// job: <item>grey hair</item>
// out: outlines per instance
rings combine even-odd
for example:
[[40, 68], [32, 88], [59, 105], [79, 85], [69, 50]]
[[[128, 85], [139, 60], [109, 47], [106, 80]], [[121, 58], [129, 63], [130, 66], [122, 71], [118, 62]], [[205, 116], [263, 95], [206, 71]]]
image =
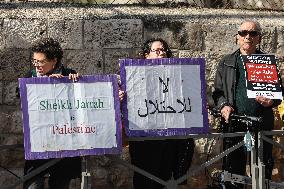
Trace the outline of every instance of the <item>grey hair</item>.
[[239, 30], [238, 31], [242, 30], [241, 29], [241, 25], [243, 25], [243, 24], [248, 22], [253, 23], [256, 25], [256, 28], [259, 33], [263, 32], [262, 31], [262, 30], [261, 26], [259, 22], [255, 20], [248, 20], [250, 19], [243, 21], [239, 27]]

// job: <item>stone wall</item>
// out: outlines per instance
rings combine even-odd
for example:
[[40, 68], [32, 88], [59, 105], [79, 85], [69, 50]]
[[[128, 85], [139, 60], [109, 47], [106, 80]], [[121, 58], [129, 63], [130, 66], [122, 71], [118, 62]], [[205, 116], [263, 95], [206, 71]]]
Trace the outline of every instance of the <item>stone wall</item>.
[[[29, 47], [33, 41], [43, 37], [53, 37], [60, 41], [65, 51], [63, 61], [66, 66], [74, 68], [81, 74], [100, 74], [119, 73], [118, 64], [118, 58], [137, 57], [143, 41], [152, 37], [162, 37], [169, 43], [176, 57], [206, 57], [206, 75], [208, 90], [212, 85], [217, 64], [224, 54], [229, 53], [237, 48], [234, 37], [239, 24], [245, 19], [255, 18], [263, 25], [263, 35], [261, 47], [264, 51], [276, 54], [280, 59], [279, 65], [281, 66], [284, 55], [284, 23], [283, 19], [284, 13], [276, 12], [260, 12], [236, 10], [224, 10], [181, 8], [168, 8], [127, 6], [75, 6], [60, 4], [0, 4], [0, 11], [0, 138], [0, 145], [17, 144], [23, 143], [22, 126], [20, 106], [20, 102], [16, 95], [17, 78], [22, 77], [31, 68]], [[93, 188], [109, 189], [116, 188], [131, 189], [132, 171], [121, 165], [109, 160], [106, 156], [91, 157], [92, 179]], [[221, 152], [220, 139], [201, 139], [196, 141], [196, 146], [193, 167], [198, 166], [206, 161], [207, 157], [211, 157]], [[1, 150], [0, 165], [8, 168], [22, 177], [24, 160], [23, 149]], [[203, 171], [197, 175], [189, 179], [189, 188], [204, 188], [208, 181]], [[276, 167], [274, 179], [279, 181], [284, 177], [282, 160], [284, 160], [282, 150], [276, 150]], [[17, 178], [0, 168], [0, 187], [15, 182]], [[124, 147], [124, 152], [120, 157], [129, 161], [128, 149]], [[80, 188], [79, 179], [73, 182], [73, 188]], [[220, 162], [215, 165], [219, 167]], [[214, 145], [212, 149], [210, 144]]]
[[100, 4], [131, 5], [155, 5], [169, 7], [192, 7], [213, 8], [228, 8], [245, 9], [258, 10], [262, 9], [271, 10], [279, 10], [283, 11], [283, 0], [269, 0], [271, 1], [263, 0], [0, 0], [0, 2], [4, 2], [8, 3], [10, 2], [14, 3], [33, 2], [58, 2], [88, 4]]

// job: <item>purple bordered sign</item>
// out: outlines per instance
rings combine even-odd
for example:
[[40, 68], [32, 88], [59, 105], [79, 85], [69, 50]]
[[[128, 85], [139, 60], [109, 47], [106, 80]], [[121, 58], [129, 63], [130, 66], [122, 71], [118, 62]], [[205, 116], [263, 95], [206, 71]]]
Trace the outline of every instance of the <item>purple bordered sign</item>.
[[20, 78], [19, 80], [22, 110], [23, 114], [24, 139], [25, 153], [25, 159], [31, 160], [34, 159], [43, 159], [80, 156], [89, 155], [114, 154], [121, 153], [122, 147], [120, 105], [118, 94], [118, 83], [117, 76], [113, 75], [105, 75], [103, 76], [83, 76], [79, 78], [79, 81], [74, 83], [66, 77], [60, 79], [44, 77], [38, 78]]
[[120, 60], [120, 68], [122, 84], [122, 89], [126, 92], [126, 96], [123, 101], [122, 107], [125, 123], [125, 128], [127, 136], [180, 136], [189, 134], [208, 133], [208, 118], [206, 106], [205, 58], [164, 58], [162, 59], [124, 59]]

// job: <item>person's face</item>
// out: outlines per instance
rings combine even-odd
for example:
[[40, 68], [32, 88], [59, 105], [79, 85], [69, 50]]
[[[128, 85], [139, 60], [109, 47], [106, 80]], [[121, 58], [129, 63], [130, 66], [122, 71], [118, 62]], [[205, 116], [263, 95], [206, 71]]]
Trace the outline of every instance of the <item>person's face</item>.
[[145, 55], [145, 58], [148, 59], [162, 58], [166, 58], [166, 53], [162, 43], [159, 41], [154, 41], [151, 46], [150, 53]]
[[255, 53], [257, 44], [261, 43], [260, 42], [260, 34], [257, 29], [257, 26], [252, 22], [245, 22], [240, 26], [240, 30], [238, 31], [237, 40], [238, 38], [238, 43], [240, 47], [241, 52], [247, 54], [251, 54]]
[[47, 59], [45, 54], [44, 53], [36, 52], [33, 55], [33, 62], [32, 62], [36, 69], [37, 74], [41, 75], [42, 76], [49, 72], [53, 70], [57, 61], [56, 60], [56, 59], [49, 60]]

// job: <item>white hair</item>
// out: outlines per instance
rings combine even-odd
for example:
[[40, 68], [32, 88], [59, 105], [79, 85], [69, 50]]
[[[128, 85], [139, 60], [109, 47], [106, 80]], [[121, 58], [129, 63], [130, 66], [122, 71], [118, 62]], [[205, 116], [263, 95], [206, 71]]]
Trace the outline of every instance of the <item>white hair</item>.
[[243, 21], [239, 27], [239, 32], [241, 29], [241, 27], [243, 24], [248, 22], [253, 23], [256, 25], [256, 29], [260, 34], [262, 31], [262, 29], [259, 22], [255, 20], [251, 20], [247, 19], [248, 20]]

